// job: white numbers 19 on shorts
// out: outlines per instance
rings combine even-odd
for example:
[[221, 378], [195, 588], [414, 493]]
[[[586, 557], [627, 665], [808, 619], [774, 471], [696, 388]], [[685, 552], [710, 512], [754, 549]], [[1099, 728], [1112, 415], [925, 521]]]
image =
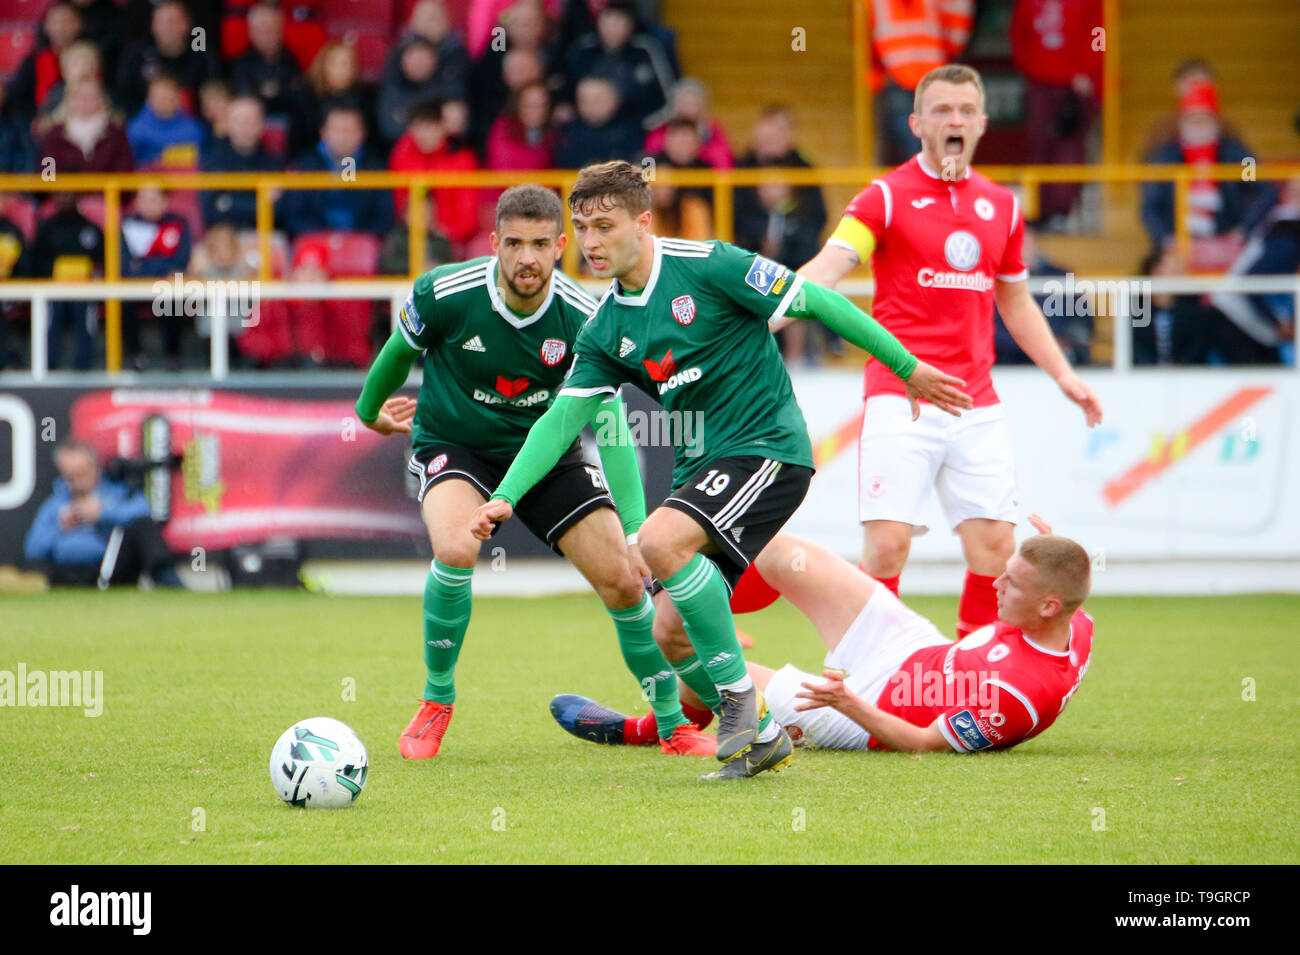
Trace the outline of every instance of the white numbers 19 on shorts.
[[721, 473], [716, 469], [711, 469], [706, 475], [701, 482], [695, 485], [695, 489], [703, 491], [710, 496], [717, 496], [725, 490], [730, 482], [729, 474]]

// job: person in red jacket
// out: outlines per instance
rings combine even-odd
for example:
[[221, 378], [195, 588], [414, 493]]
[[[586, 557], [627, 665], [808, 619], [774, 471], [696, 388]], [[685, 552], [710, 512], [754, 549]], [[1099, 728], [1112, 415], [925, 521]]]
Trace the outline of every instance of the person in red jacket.
[[63, 51], [74, 42], [81, 33], [83, 25], [80, 13], [73, 4], [65, 2], [55, 2], [46, 10], [35, 47], [23, 60], [8, 87], [6, 98], [20, 114], [30, 119], [45, 105], [50, 94], [62, 80], [60, 57]]
[[[471, 150], [455, 147], [448, 139], [443, 119], [443, 103], [437, 99], [412, 106], [407, 132], [396, 142], [390, 157], [389, 168], [394, 171], [467, 171], [479, 169], [478, 162]], [[472, 188], [441, 188], [430, 190], [434, 211], [430, 219], [453, 244], [465, 244], [478, 233], [478, 192]], [[404, 218], [408, 201], [407, 189], [393, 191], [398, 218]]]
[[553, 168], [555, 132], [550, 120], [551, 104], [550, 95], [544, 83], [534, 82], [525, 86], [514, 95], [506, 112], [493, 123], [487, 140], [487, 166], [495, 170], [543, 170]]
[[[1026, 76], [1025, 105], [1031, 163], [1081, 164], [1087, 161], [1085, 142], [1098, 114], [1102, 85], [1104, 45], [1102, 0], [1017, 0], [1010, 29], [1013, 62]], [[1079, 183], [1044, 183], [1040, 188], [1039, 216], [1052, 228], [1063, 224], [1083, 188]]]

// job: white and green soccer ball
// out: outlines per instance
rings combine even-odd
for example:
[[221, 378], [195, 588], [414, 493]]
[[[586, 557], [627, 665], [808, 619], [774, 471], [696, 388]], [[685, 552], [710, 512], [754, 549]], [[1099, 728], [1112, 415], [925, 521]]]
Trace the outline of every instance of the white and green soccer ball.
[[352, 804], [359, 796], [366, 782], [368, 767], [367, 751], [359, 738], [345, 723], [327, 717], [317, 717], [298, 722], [283, 733], [275, 743], [270, 758], [270, 775], [277, 794], [287, 803], [295, 807], [318, 808], [343, 808]]

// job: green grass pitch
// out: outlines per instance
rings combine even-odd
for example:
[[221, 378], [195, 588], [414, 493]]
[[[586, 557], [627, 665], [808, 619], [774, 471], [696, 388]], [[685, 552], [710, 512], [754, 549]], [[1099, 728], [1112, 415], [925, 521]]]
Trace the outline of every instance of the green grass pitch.
[[[612, 629], [594, 596], [478, 601], [458, 672], [458, 709], [441, 755], [434, 762], [404, 762], [395, 745], [422, 684], [418, 599], [341, 598], [275, 591], [208, 595], [123, 591], [0, 598], [0, 670], [103, 670], [104, 709], [97, 719], [67, 708], [0, 708], [0, 857], [8, 863], [639, 862], [887, 863], [892, 862], [1299, 863], [1300, 776], [1293, 738], [1300, 720], [1299, 597], [1092, 600], [1098, 635], [1091, 670], [1062, 720], [1041, 737], [1013, 751], [977, 756], [798, 752], [788, 771], [721, 786], [697, 782], [713, 761], [661, 755], [651, 748], [599, 747], [570, 738], [553, 723], [546, 704], [556, 692], [580, 692], [626, 709], [639, 709], [638, 691], [622, 666]], [[336, 812], [294, 810], [275, 796], [266, 769], [273, 741], [293, 721], [320, 714], [351, 724], [369, 748], [368, 786], [354, 807]], [[810, 625], [781, 603], [742, 622], [757, 639], [751, 660], [816, 668], [822, 652]], [[947, 627], [956, 601], [935, 598], [912, 601], [918, 610]]]

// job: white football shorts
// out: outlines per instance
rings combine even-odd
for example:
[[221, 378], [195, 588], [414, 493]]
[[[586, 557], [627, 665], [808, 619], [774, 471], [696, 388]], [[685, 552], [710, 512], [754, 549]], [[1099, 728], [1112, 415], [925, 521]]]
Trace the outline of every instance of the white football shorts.
[[[931, 622], [909, 608], [883, 586], [879, 586], [836, 647], [825, 656], [825, 666], [846, 671], [845, 683], [857, 696], [874, 705], [885, 690], [889, 680], [912, 654], [926, 647], [952, 644]], [[787, 665], [774, 674], [764, 694], [774, 718], [805, 745], [827, 749], [867, 749], [871, 738], [866, 730], [844, 715], [827, 707], [803, 712], [795, 710], [795, 704], [806, 702], [795, 698], [803, 682], [821, 683], [824, 678]]]
[[908, 399], [895, 395], [875, 395], [866, 402], [859, 454], [859, 521], [887, 520], [913, 524], [917, 536], [929, 531], [925, 522], [931, 487], [936, 490], [946, 519], [953, 530], [966, 519], [983, 518], [1016, 523], [1019, 519], [1013, 456], [1004, 407], [1000, 403], [967, 411], [959, 418], [923, 402], [919, 420], [913, 422]]

